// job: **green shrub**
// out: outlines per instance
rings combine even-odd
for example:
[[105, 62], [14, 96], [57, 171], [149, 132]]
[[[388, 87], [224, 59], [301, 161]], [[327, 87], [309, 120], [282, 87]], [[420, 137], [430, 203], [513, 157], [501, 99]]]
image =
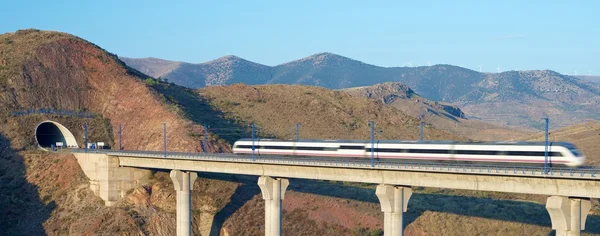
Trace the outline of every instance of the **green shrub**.
[[12, 42], [10, 39], [6, 38], [4, 38], [3, 41], [5, 44], [11, 44]]
[[150, 86], [154, 86], [159, 84], [160, 83], [156, 80], [152, 78], [148, 78], [144, 80], [145, 83]]

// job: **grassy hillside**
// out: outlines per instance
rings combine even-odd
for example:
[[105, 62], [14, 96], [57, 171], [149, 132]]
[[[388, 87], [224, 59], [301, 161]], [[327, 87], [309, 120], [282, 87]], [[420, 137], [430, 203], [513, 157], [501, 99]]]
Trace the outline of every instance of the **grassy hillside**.
[[[295, 137], [295, 124], [300, 123], [300, 136], [304, 139], [338, 139], [342, 138], [351, 139], [370, 139], [369, 119], [376, 123], [377, 139], [392, 139], [415, 140], [419, 139], [419, 121], [394, 108], [363, 98], [357, 98], [339, 91], [333, 91], [318, 87], [281, 85], [251, 86], [237, 84], [230, 86], [220, 86], [210, 87], [199, 90], [199, 94], [205, 99], [217, 110], [221, 110], [226, 119], [231, 119], [246, 127], [250, 122], [255, 122], [262, 136], [290, 139]], [[427, 126], [425, 133], [427, 139], [438, 140], [451, 140], [464, 138]]]

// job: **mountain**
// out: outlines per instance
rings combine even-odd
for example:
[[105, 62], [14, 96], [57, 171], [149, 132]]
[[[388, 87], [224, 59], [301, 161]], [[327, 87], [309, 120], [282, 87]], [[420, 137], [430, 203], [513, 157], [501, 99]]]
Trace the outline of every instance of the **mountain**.
[[574, 76], [574, 77], [591, 82], [593, 83], [600, 84], [600, 76]]
[[510, 129], [505, 127], [494, 125], [476, 120], [467, 119], [463, 111], [455, 105], [442, 102], [431, 101], [419, 95], [406, 85], [398, 82], [388, 82], [370, 86], [345, 89], [339, 90], [349, 94], [355, 97], [364, 97], [375, 100], [382, 104], [386, 104], [399, 110], [408, 115], [421, 120], [427, 125], [475, 140], [483, 140], [488, 141], [512, 139], [530, 134], [524, 130]]
[[535, 127], [542, 128], [542, 118], [550, 117], [553, 127], [559, 127], [581, 122], [590, 119], [600, 119], [600, 85], [595, 84], [548, 70], [543, 71], [511, 71], [498, 74], [490, 74], [483, 80], [473, 85], [471, 90], [463, 94], [456, 102], [469, 117], [504, 125]]
[[[510, 71], [499, 73], [480, 73], [472, 70], [450, 65], [442, 65], [411, 67], [382, 67], [371, 65], [345, 57], [330, 53], [320, 53], [302, 59], [271, 67], [254, 63], [232, 56], [201, 64], [182, 64], [170, 72], [159, 75], [174, 83], [193, 88], [199, 88], [208, 85], [223, 85], [235, 83], [258, 84], [292, 84], [311, 85], [334, 89], [369, 86], [385, 82], [400, 82], [407, 85], [422, 97], [434, 101], [452, 103], [461, 107], [467, 117], [497, 124], [531, 128], [541, 128], [541, 117], [550, 117], [554, 125], [564, 126], [580, 122], [588, 118], [596, 119], [600, 117], [600, 84], [595, 84], [588, 81], [546, 70], [518, 71]], [[143, 70], [153, 65], [149, 63], [143, 64], [144, 59], [125, 59], [132, 67]]]
[[257, 84], [262, 84], [270, 78], [272, 71], [271, 67], [251, 62], [235, 56], [226, 56], [205, 63], [195, 64], [169, 61], [153, 58], [135, 59], [122, 57], [121, 59], [128, 65], [155, 78], [166, 78], [173, 83], [190, 88], [198, 88], [208, 86], [220, 85], [236, 83]]

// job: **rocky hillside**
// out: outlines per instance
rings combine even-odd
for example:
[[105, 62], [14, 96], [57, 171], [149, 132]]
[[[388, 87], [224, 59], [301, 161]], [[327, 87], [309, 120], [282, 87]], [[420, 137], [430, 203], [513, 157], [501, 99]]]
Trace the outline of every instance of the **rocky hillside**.
[[[577, 123], [589, 118], [598, 118], [600, 109], [598, 102], [600, 95], [600, 85], [550, 71], [511, 71], [500, 73], [481, 73], [452, 65], [442, 65], [411, 67], [379, 67], [330, 53], [320, 53], [295, 61], [271, 67], [257, 64], [231, 56], [200, 64], [186, 64], [168, 72], [157, 74], [175, 83], [194, 88], [210, 85], [222, 85], [242, 82], [248, 84], [291, 84], [314, 85], [334, 89], [367, 86], [385, 82], [403, 82], [424, 98], [431, 100], [452, 103], [460, 106], [467, 117], [503, 125], [540, 128], [540, 118], [547, 116], [553, 119], [555, 124], [562, 126]], [[132, 67], [145, 70], [152, 67], [152, 63], [144, 63], [145, 59], [125, 59]], [[224, 60], [228, 63], [216, 63]]]
[[[33, 30], [22, 30], [14, 33], [8, 33], [0, 35], [4, 40], [0, 44], [0, 102], [1, 114], [6, 115], [10, 111], [35, 108], [53, 108], [71, 110], [86, 110], [99, 114], [108, 119], [113, 127], [124, 126], [123, 144], [126, 149], [161, 150], [162, 123], [167, 122], [170, 142], [172, 150], [189, 151], [198, 151], [198, 139], [188, 135], [195, 124], [191, 121], [180, 117], [176, 112], [157, 91], [142, 80], [147, 78], [142, 74], [128, 67], [115, 56], [84, 40], [65, 33]], [[113, 134], [117, 135], [118, 129], [115, 129]]]
[[262, 84], [269, 79], [272, 72], [270, 67], [256, 63], [251, 62], [235, 56], [226, 56], [209, 62], [198, 64], [185, 63], [162, 60], [154, 58], [137, 59], [127, 58], [121, 58], [126, 64], [142, 72], [157, 78], [161, 77], [182, 86], [190, 88], [195, 88], [236, 83], [257, 84]]
[[356, 97], [364, 97], [375, 100], [382, 104], [386, 104], [395, 108], [410, 116], [421, 120], [426, 124], [446, 131], [464, 136], [474, 140], [484, 140], [488, 141], [514, 139], [529, 133], [523, 130], [511, 129], [486, 123], [476, 120], [467, 119], [461, 109], [457, 106], [441, 102], [431, 101], [420, 96], [407, 86], [401, 83], [395, 82], [389, 82], [370, 86], [345, 89], [340, 90]]
[[552, 119], [554, 125], [562, 126], [583, 121], [590, 118], [595, 119], [600, 117], [600, 86], [573, 77], [567, 76], [551, 71], [513, 71], [497, 74], [492, 74], [476, 84], [472, 90], [465, 94], [457, 101], [466, 113], [476, 118], [498, 123], [512, 125], [541, 127], [541, 118], [548, 117]]
[[[69, 110], [90, 111], [99, 115], [99, 125], [90, 127], [90, 138], [107, 141], [110, 145], [116, 139], [119, 125], [123, 125], [123, 145], [125, 149], [162, 150], [162, 123], [167, 123], [169, 151], [201, 151], [200, 137], [193, 135], [202, 131], [202, 123], [194, 122], [177, 104], [158, 91], [161, 85], [166, 85], [128, 67], [115, 56], [84, 40], [64, 33], [34, 30], [22, 30], [0, 35], [0, 114], [2, 145], [2, 160], [0, 164], [0, 189], [3, 195], [0, 208], [4, 217], [0, 217], [0, 235], [48, 235], [121, 234], [153, 234], [174, 235], [174, 210], [173, 187], [165, 172], [149, 176], [150, 182], [140, 190], [142, 197], [129, 196], [117, 207], [104, 207], [102, 202], [92, 194], [86, 179], [73, 156], [69, 155], [50, 155], [29, 150], [35, 146], [33, 135], [35, 124], [44, 119], [56, 120], [68, 126], [80, 140], [83, 122], [93, 124], [92, 120], [70, 120], [66, 118], [38, 116], [8, 117], [10, 111], [38, 108], [52, 108]], [[197, 208], [194, 212], [195, 233], [202, 231], [202, 225], [210, 230], [214, 214], [225, 205], [238, 184], [202, 178], [197, 183], [202, 190], [194, 193]], [[229, 146], [210, 135], [208, 145], [209, 151], [227, 151]], [[181, 88], [181, 94], [185, 94], [185, 89]], [[211, 186], [219, 191], [210, 190]]]

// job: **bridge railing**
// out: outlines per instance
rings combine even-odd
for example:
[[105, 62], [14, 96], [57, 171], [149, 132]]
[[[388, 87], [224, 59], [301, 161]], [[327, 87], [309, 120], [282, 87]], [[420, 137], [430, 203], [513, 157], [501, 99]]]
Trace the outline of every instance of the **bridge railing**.
[[[209, 154], [199, 153], [177, 152], [167, 152], [166, 157], [164, 152], [158, 151], [124, 151], [102, 150], [88, 150], [87, 152], [122, 156], [179, 159], [201, 160], [231, 162], [264, 163], [291, 165], [316, 166], [338, 167], [345, 168], [356, 168], [413, 171], [462, 173], [473, 174], [498, 175], [524, 176], [567, 178], [590, 179], [600, 179], [600, 168], [594, 167], [579, 168], [559, 167], [550, 167], [546, 173], [544, 166], [506, 166], [483, 164], [440, 163], [431, 163], [404, 161], [388, 160], [376, 160], [373, 166], [370, 159], [336, 159], [320, 157], [263, 156], [253, 158], [251, 155], [245, 155], [222, 153], [213, 153]], [[84, 152], [84, 150], [74, 148], [73, 152]]]

